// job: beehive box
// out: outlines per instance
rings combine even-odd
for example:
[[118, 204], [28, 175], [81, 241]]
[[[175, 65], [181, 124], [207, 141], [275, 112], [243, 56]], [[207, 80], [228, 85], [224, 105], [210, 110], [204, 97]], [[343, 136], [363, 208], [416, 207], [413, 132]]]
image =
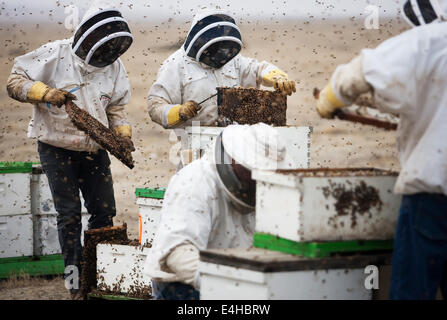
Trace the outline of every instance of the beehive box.
[[286, 126], [287, 96], [275, 91], [260, 90], [253, 88], [246, 89], [244, 88], [235, 88], [221, 87], [217, 88], [218, 94], [218, 126], [226, 126], [233, 123], [242, 124], [255, 124], [261, 122], [277, 126]]
[[154, 237], [158, 227], [160, 219], [160, 211], [162, 207], [165, 192], [166, 188], [137, 188], [135, 192], [137, 198], [136, 201], [139, 207], [139, 243], [143, 245], [150, 244], [152, 243]]
[[393, 193], [393, 187], [397, 177], [397, 173], [375, 169], [305, 169], [301, 170], [281, 170], [274, 172], [254, 171], [252, 177], [257, 181], [256, 218], [255, 232], [298, 242], [323, 241], [370, 240], [383, 240], [392, 239], [396, 228], [398, 214], [401, 201], [401, 197]]
[[391, 264], [391, 254], [367, 255], [352, 255], [348, 257], [332, 257], [321, 259], [311, 259], [263, 249], [255, 248], [244, 249], [235, 248], [231, 249], [212, 249], [200, 252], [200, 258], [199, 269], [201, 281], [200, 300], [246, 300], [247, 298], [255, 300], [323, 300], [327, 299], [352, 300], [368, 300], [373, 298], [373, 290], [364, 286], [369, 273], [365, 273], [365, 269], [369, 264], [378, 267]]
[[[289, 166], [280, 167], [277, 169], [287, 169], [308, 168], [310, 161], [310, 146], [312, 127], [284, 126], [286, 127], [275, 127], [278, 133], [279, 139], [284, 142], [287, 148], [287, 151], [292, 161]], [[222, 132], [224, 128], [195, 126], [193, 127], [186, 127], [184, 136], [182, 136], [182, 150], [199, 150], [193, 153], [198, 158], [202, 156], [213, 144], [217, 136]]]
[[[32, 206], [34, 225], [34, 255], [40, 256], [43, 255], [49, 255], [61, 253], [61, 250], [58, 238], [57, 223], [57, 216], [58, 214], [55, 208], [47, 177], [43, 172], [40, 165], [35, 164], [32, 169], [31, 192]], [[83, 243], [84, 231], [88, 229], [88, 220], [90, 217], [84, 205], [84, 200], [81, 193], [80, 195], [81, 203], [81, 220], [82, 226], [81, 239], [81, 243]]]
[[33, 253], [33, 225], [31, 207], [31, 192], [30, 187], [32, 168], [32, 163], [28, 162], [0, 162], [0, 258], [4, 258], [26, 256], [31, 256]]
[[98, 244], [97, 249], [97, 284], [98, 290], [116, 293], [125, 293], [133, 297], [148, 298], [151, 294], [151, 278], [143, 273], [144, 264], [150, 248], [139, 246], [112, 244]]
[[27, 214], [31, 214], [31, 192], [30, 188], [32, 169], [32, 163], [28, 162], [0, 162], [0, 216], [7, 216]]

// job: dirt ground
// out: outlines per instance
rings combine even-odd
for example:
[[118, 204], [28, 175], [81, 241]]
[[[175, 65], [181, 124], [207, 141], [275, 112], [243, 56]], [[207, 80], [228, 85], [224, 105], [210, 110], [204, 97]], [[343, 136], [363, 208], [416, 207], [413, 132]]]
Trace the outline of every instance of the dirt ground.
[[[365, 30], [362, 21], [351, 20], [324, 22], [312, 19], [308, 21], [290, 22], [271, 21], [263, 22], [240, 21], [244, 44], [243, 55], [269, 61], [288, 72], [289, 76], [297, 82], [297, 93], [288, 99], [288, 125], [313, 126], [311, 150], [311, 167], [372, 167], [399, 170], [399, 164], [396, 156], [395, 133], [356, 124], [335, 120], [330, 121], [320, 119], [315, 110], [312, 92], [314, 87], [323, 87], [338, 64], [347, 62], [365, 47], [372, 47], [408, 28], [399, 20], [383, 21], [379, 30]], [[168, 158], [175, 141], [168, 131], [151, 121], [146, 109], [147, 92], [154, 81], [161, 62], [179, 47], [189, 29], [189, 24], [175, 25], [171, 21], [157, 25], [132, 24], [134, 43], [122, 58], [127, 69], [132, 87], [132, 99], [127, 108], [128, 118], [132, 124], [136, 149], [134, 156], [136, 163], [135, 168], [131, 171], [112, 156], [112, 169], [118, 213], [114, 224], [127, 222], [131, 237], [137, 237], [138, 207], [135, 203], [134, 188], [166, 186], [175, 171], [175, 164], [170, 162]], [[30, 25], [26, 26], [12, 25], [0, 25], [0, 42], [3, 46], [0, 52], [0, 105], [2, 109], [0, 116], [0, 161], [38, 161], [36, 142], [26, 138], [26, 129], [32, 113], [32, 105], [20, 103], [9, 98], [6, 91], [6, 81], [16, 56], [26, 53], [49, 41], [71, 36], [71, 32], [60, 25]], [[6, 284], [0, 283], [0, 299], [12, 298], [17, 299], [36, 298], [40, 299], [63, 298], [63, 294], [56, 293], [64, 285], [60, 279], [40, 280], [27, 279], [22, 285], [19, 280]]]

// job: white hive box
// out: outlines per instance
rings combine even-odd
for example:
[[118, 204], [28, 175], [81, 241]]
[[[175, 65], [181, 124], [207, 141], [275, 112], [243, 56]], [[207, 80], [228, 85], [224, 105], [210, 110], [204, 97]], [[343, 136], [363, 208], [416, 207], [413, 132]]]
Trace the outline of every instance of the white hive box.
[[195, 150], [200, 149], [200, 156], [203, 155], [204, 151], [212, 145], [216, 138], [224, 129], [224, 127], [206, 127], [197, 125], [199, 126], [193, 126], [185, 128], [186, 133], [184, 137], [182, 135], [182, 149], [193, 149]]
[[[278, 131], [279, 139], [285, 143], [287, 147], [287, 151], [293, 162], [286, 168], [279, 167], [278, 169], [287, 169], [308, 168], [310, 160], [310, 135], [312, 132], [312, 127], [300, 127], [289, 126], [285, 127], [273, 127]], [[224, 129], [223, 127], [209, 127], [193, 126], [191, 127], [186, 127], [184, 136], [182, 136], [182, 150], [192, 150], [192, 160], [197, 159], [203, 155], [206, 150], [212, 146], [216, 138]]]
[[[57, 216], [58, 214], [55, 208], [47, 177], [43, 172], [39, 164], [38, 165], [33, 166], [33, 173], [31, 185], [32, 202], [34, 225], [34, 255], [40, 256], [43, 255], [49, 255], [61, 253], [61, 250], [58, 238], [57, 223]], [[81, 221], [82, 225], [81, 240], [81, 244], [83, 241], [84, 231], [88, 229], [88, 220], [90, 216], [87, 211], [84, 205], [84, 201], [80, 193], [81, 205], [81, 212], [82, 216]]]
[[278, 252], [254, 248], [248, 249], [222, 249], [201, 251], [199, 268], [201, 283], [200, 300], [326, 300], [370, 300], [373, 296], [373, 292], [365, 286], [365, 280], [369, 274], [364, 271], [369, 264], [379, 266], [391, 263], [391, 255], [362, 256], [362, 255], [346, 258], [342, 257], [319, 259], [309, 259]]
[[270, 235], [297, 242], [322, 241], [368, 240], [387, 240], [393, 238], [396, 227], [401, 197], [393, 193], [393, 188], [398, 174], [376, 169], [309, 169], [307, 170], [278, 171], [274, 172], [254, 171], [252, 176], [257, 182], [256, 211], [256, 232]]
[[33, 256], [33, 225], [31, 207], [31, 191], [30, 184], [31, 180], [32, 164], [29, 162], [2, 162], [0, 165], [0, 258], [4, 258], [26, 256]]
[[5, 258], [27, 256], [33, 256], [33, 223], [31, 214], [24, 215], [0, 215], [0, 258]]
[[136, 196], [136, 202], [139, 207], [139, 243], [143, 245], [150, 244], [153, 240], [159, 224], [160, 218], [160, 211], [163, 204], [163, 200], [165, 192], [165, 188], [137, 188], [135, 192]]
[[144, 265], [148, 252], [149, 248], [138, 246], [107, 244], [98, 244], [97, 249], [97, 275], [98, 279], [97, 284], [99, 290], [133, 294], [138, 294], [151, 287], [151, 278], [143, 273]]

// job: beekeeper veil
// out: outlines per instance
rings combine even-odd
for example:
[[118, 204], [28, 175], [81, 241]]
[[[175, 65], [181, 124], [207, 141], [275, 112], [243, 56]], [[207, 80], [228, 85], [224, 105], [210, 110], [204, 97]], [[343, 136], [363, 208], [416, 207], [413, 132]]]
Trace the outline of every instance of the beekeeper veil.
[[409, 24], [414, 27], [423, 25], [428, 24], [434, 22], [442, 22], [447, 21], [447, 0], [406, 0], [403, 6], [403, 13], [404, 17]]
[[75, 31], [72, 47], [74, 53], [86, 63], [86, 64], [101, 68], [111, 64], [116, 60], [129, 48], [132, 43], [133, 39], [126, 20], [122, 16], [121, 12], [104, 1], [98, 1], [89, 8], [81, 22]]
[[263, 123], [253, 125], [231, 125], [225, 128], [221, 135], [216, 139], [215, 146], [215, 161], [218, 177], [223, 187], [233, 204], [240, 213], [249, 213], [254, 211], [255, 207], [255, 190], [242, 182], [237, 176], [232, 165], [233, 162], [242, 165], [249, 173], [250, 178], [252, 170], [265, 170], [274, 171], [281, 165], [290, 161], [286, 152], [286, 147], [283, 141], [280, 140], [276, 129]]
[[184, 45], [184, 49], [187, 55], [192, 58], [213, 68], [218, 69], [222, 67], [236, 56], [240, 51], [242, 47], [241, 34], [239, 28], [236, 26], [235, 21], [232, 17], [220, 10], [204, 10], [194, 17], [192, 25]]

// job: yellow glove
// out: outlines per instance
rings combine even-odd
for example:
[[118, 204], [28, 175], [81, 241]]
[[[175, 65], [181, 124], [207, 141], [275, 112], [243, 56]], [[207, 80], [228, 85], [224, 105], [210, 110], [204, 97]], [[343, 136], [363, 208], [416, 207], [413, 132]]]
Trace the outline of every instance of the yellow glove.
[[132, 135], [131, 125], [122, 125], [113, 128], [114, 132], [121, 140], [123, 144], [126, 148], [130, 149], [131, 152], [135, 151], [135, 148], [133, 143], [131, 139]]
[[263, 77], [263, 81], [266, 85], [271, 86], [283, 93], [288, 95], [292, 95], [292, 93], [296, 92], [296, 88], [295, 83], [294, 81], [289, 80], [287, 74], [282, 71], [278, 69], [274, 69], [276, 70], [273, 70]]
[[340, 101], [334, 93], [330, 82], [320, 93], [317, 101], [316, 106], [317, 111], [321, 117], [329, 119], [333, 118], [335, 111], [344, 107], [346, 105], [341, 101]]
[[27, 96], [28, 101], [33, 103], [42, 102], [47, 102], [53, 105], [60, 107], [65, 104], [67, 100], [77, 100], [76, 96], [72, 94], [67, 91], [60, 89], [55, 89], [48, 86], [42, 82], [39, 81], [34, 83], [34, 84], [30, 89]]
[[182, 122], [184, 122], [196, 116], [198, 112], [201, 108], [196, 102], [192, 101], [188, 101], [181, 105], [178, 105], [173, 107], [169, 110], [168, 117], [168, 126], [171, 127], [176, 125]]

